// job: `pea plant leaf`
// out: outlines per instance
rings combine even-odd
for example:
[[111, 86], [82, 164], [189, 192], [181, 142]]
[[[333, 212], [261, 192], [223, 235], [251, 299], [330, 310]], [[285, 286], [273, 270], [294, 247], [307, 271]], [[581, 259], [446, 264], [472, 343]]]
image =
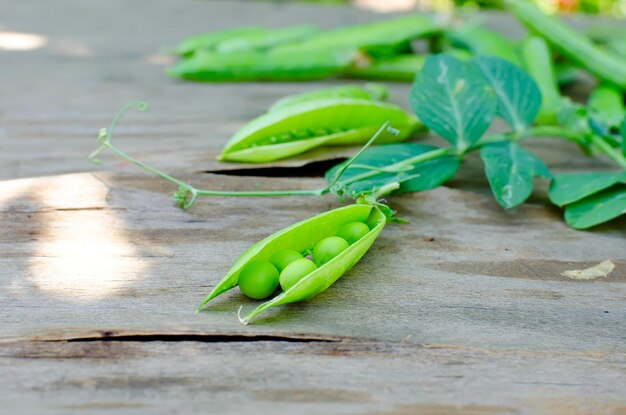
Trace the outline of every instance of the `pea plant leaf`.
[[499, 204], [504, 208], [512, 208], [521, 204], [530, 196], [533, 188], [533, 176], [551, 177], [551, 173], [544, 163], [531, 153], [521, 147], [517, 143], [507, 141], [488, 144], [481, 148], [480, 155], [485, 165], [485, 171], [493, 194]]
[[489, 83], [493, 88], [497, 97], [497, 103], [496, 114], [503, 119], [516, 131], [524, 131], [535, 119], [541, 106], [542, 98], [541, 93], [536, 83], [529, 74], [517, 66], [506, 60], [490, 56], [480, 56], [474, 60]]
[[601, 172], [597, 173], [580, 173], [562, 174], [556, 175], [553, 179], [549, 189], [549, 200], [558, 206], [562, 206], [573, 203], [620, 183], [626, 183], [626, 172]]
[[[455, 156], [446, 154], [444, 149], [432, 146], [408, 143], [379, 146], [365, 150], [343, 173], [331, 191], [341, 197], [347, 196], [355, 199], [361, 195], [375, 193], [384, 186], [396, 183], [400, 186], [390, 194], [397, 194], [407, 192], [419, 192], [437, 187], [454, 176], [460, 165], [460, 159]], [[331, 183], [345, 162], [330, 169], [326, 174], [327, 180]], [[430, 154], [438, 156], [429, 159]]]
[[421, 71], [416, 74], [410, 95], [410, 102], [413, 109], [418, 116], [427, 127], [444, 138], [462, 152], [473, 145], [485, 132], [489, 127], [495, 115], [497, 106], [497, 99], [494, 91], [483, 75], [480, 69], [475, 63], [461, 61], [448, 55], [429, 55]]
[[599, 224], [603, 223], [620, 216], [626, 213], [626, 185], [618, 185], [595, 194], [566, 206], [565, 211], [565, 219], [568, 225], [576, 229], [586, 229]]

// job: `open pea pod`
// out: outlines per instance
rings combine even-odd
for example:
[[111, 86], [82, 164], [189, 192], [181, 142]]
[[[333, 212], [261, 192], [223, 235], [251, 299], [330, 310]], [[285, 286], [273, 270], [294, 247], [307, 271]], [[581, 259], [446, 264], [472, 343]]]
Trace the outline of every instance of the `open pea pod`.
[[290, 106], [267, 113], [253, 120], [238, 131], [228, 142], [219, 158], [224, 161], [245, 162], [267, 162], [281, 159], [305, 152], [322, 145], [356, 145], [366, 143], [384, 122], [388, 122], [400, 132], [396, 135], [385, 133], [376, 141], [380, 144], [402, 141], [423, 126], [417, 119], [396, 105], [367, 99], [327, 98]]
[[385, 101], [389, 93], [387, 87], [381, 84], [369, 83], [363, 86], [349, 85], [343, 85], [330, 87], [287, 96], [277, 101], [269, 108], [268, 112], [280, 110], [291, 106], [323, 99], [336, 98], [346, 98], [363, 99], [381, 101]]
[[237, 286], [239, 273], [245, 265], [254, 260], [269, 260], [273, 253], [287, 249], [291, 249], [301, 252], [312, 250], [315, 244], [326, 237], [334, 235], [341, 226], [353, 222], [366, 222], [370, 227], [370, 231], [364, 236], [334, 258], [304, 277], [287, 290], [270, 300], [260, 305], [245, 316], [241, 321], [246, 324], [253, 318], [270, 307], [309, 299], [325, 290], [346, 272], [353, 267], [368, 250], [385, 226], [386, 216], [373, 206], [364, 204], [355, 204], [329, 211], [283, 229], [251, 246], [238, 258], [222, 280], [198, 307], [197, 311], [203, 310], [210, 301], [219, 295]]

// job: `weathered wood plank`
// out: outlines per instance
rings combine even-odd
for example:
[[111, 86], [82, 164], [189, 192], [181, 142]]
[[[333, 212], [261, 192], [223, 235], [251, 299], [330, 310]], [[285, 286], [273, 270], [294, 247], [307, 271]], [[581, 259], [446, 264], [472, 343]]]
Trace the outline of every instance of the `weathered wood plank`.
[[[546, 205], [542, 186], [527, 206], [503, 213], [488, 194], [479, 159], [471, 156], [450, 188], [393, 198], [393, 204], [412, 225], [388, 227], [363, 261], [329, 290], [312, 301], [275, 309], [253, 326], [241, 327], [234, 316], [238, 304], [254, 305], [236, 292], [225, 294], [207, 313], [193, 314], [193, 308], [218, 281], [239, 253], [262, 237], [296, 221], [340, 205], [334, 198], [204, 199], [189, 213], [171, 206], [172, 187], [105, 154], [102, 169], [118, 173], [85, 173], [19, 180], [10, 179], [94, 170], [84, 157], [95, 148], [97, 129], [107, 125], [115, 111], [129, 100], [146, 99], [152, 106], [147, 114], [129, 113], [118, 129], [117, 143], [139, 158], [205, 187], [229, 189], [318, 187], [322, 180], [245, 178], [206, 174], [202, 171], [247, 167], [213, 161], [229, 135], [284, 95], [344, 82], [337, 80], [308, 84], [192, 84], [167, 79], [162, 72], [168, 58], [161, 48], [193, 33], [247, 24], [275, 26], [311, 22], [327, 27], [379, 19], [378, 15], [343, 7], [227, 1], [169, 1], [65, 0], [61, 2], [0, 0], [0, 30], [39, 34], [47, 39], [47, 47], [29, 52], [0, 52], [4, 80], [0, 97], [0, 232], [0, 367], [3, 413], [146, 413], [199, 412], [250, 413], [517, 414], [620, 414], [625, 412], [626, 290], [625, 219], [591, 232], [576, 232], [563, 226], [558, 209]], [[606, 167], [605, 163], [584, 157], [573, 147], [540, 140], [530, 146], [556, 170]], [[569, 281], [559, 275], [564, 270], [583, 267], [611, 258], [618, 267], [608, 278], [588, 282]], [[343, 149], [306, 155], [277, 165], [300, 166], [312, 160], [349, 155], [354, 150]], [[497, 15], [489, 23], [512, 35], [522, 33], [510, 18]], [[393, 101], [407, 107], [408, 84], [392, 84]], [[94, 340], [103, 337], [117, 341], [37, 342], [32, 339]]]
[[460, 347], [422, 347], [417, 345], [380, 342], [329, 342], [295, 343], [276, 341], [254, 342], [52, 342], [0, 344], [0, 363], [4, 372], [12, 376], [0, 376], [0, 387], [4, 392], [3, 411], [14, 414], [83, 412], [88, 413], [189, 413], [193, 412], [230, 414], [253, 413], [343, 414], [424, 415], [543, 415], [622, 414], [626, 409], [623, 380], [626, 375], [626, 354], [533, 352], [509, 350], [494, 351]]
[[[41, 49], [25, 52], [0, 51], [3, 66], [3, 77], [13, 82], [4, 82], [0, 96], [0, 179], [27, 177], [94, 170], [85, 157], [95, 148], [98, 129], [107, 126], [117, 110], [129, 101], [141, 99], [148, 101], [152, 107], [144, 114], [129, 113], [118, 127], [118, 143], [143, 160], [170, 171], [200, 171], [245, 168], [251, 166], [219, 163], [215, 159], [229, 136], [250, 119], [261, 114], [276, 100], [285, 95], [347, 82], [362, 83], [357, 81], [333, 80], [311, 83], [204, 84], [179, 82], [164, 75], [163, 70], [171, 59], [163, 50], [191, 34], [243, 25], [265, 25], [279, 28], [290, 24], [313, 23], [325, 28], [380, 19], [379, 15], [348, 7], [325, 8], [306, 4], [283, 4], [279, 6], [263, 2], [209, 1], [183, 1], [173, 3], [167, 0], [125, 2], [97, 0], [87, 5], [79, 0], [62, 0], [63, 7], [54, 8], [46, 1], [25, 2], [2, 0], [0, 4], [4, 18], [2, 30], [41, 35], [48, 43]], [[298, 166], [310, 161], [349, 155], [353, 150], [335, 148], [311, 153], [273, 165]], [[519, 36], [522, 28], [509, 17], [497, 14], [489, 21], [493, 27]], [[407, 108], [410, 85], [389, 83], [393, 101]], [[570, 162], [585, 163], [584, 157], [570, 151]], [[120, 169], [121, 163], [108, 162], [101, 169]]]
[[[248, 328], [239, 325], [234, 314], [240, 303], [249, 308], [255, 303], [244, 299], [236, 290], [216, 300], [208, 313], [193, 314], [194, 307], [249, 245], [267, 235], [294, 222], [339, 205], [331, 198], [207, 198], [186, 213], [171, 204], [167, 185], [157, 178], [120, 176], [99, 173], [0, 182], [0, 216], [4, 225], [0, 233], [1, 305], [5, 318], [0, 330], [0, 338], [58, 338], [91, 336], [100, 331], [175, 333], [301, 333], [308, 335], [361, 337], [397, 341], [411, 335], [418, 343], [443, 343], [493, 347], [572, 350], [626, 350], [623, 322], [626, 318], [625, 231], [618, 226], [607, 227], [603, 232], [578, 232], [566, 227], [555, 208], [530, 203], [513, 212], [503, 212], [489, 196], [445, 188], [420, 194], [394, 198], [394, 206], [413, 224], [387, 227], [368, 255], [344, 278], [313, 301], [277, 308]], [[321, 185], [321, 181], [232, 178], [214, 176], [202, 181], [208, 186], [231, 188], [266, 186], [271, 188]], [[572, 281], [560, 276], [562, 271], [584, 267], [611, 258], [618, 266], [608, 278], [591, 282]]]

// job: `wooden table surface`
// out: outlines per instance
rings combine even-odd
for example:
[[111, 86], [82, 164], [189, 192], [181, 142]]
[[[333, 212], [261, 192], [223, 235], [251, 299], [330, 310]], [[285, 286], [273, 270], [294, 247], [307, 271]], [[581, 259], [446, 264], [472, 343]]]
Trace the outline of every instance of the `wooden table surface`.
[[[152, 105], [148, 112], [127, 114], [117, 130], [116, 143], [139, 158], [200, 186], [217, 189], [290, 189], [322, 186], [322, 177], [296, 177], [316, 173], [308, 162], [348, 156], [354, 149], [324, 150], [280, 163], [282, 177], [266, 177], [277, 170], [255, 171], [243, 176], [216, 173], [251, 166], [218, 163], [214, 158], [230, 135], [281, 96], [347, 81], [337, 80], [305, 84], [198, 84], [177, 82], [162, 75], [169, 58], [163, 49], [192, 33], [255, 23], [276, 27], [311, 21], [325, 27], [377, 19], [375, 14], [345, 7], [227, 1], [105, 0], [22, 1], [0, 0], [0, 31], [34, 34], [46, 44], [32, 51], [0, 50], [0, 385], [0, 414], [159, 413], [436, 414], [463, 415], [524, 414], [626, 414], [626, 219], [583, 233], [565, 227], [559, 210], [546, 203], [544, 182], [526, 205], [506, 213], [496, 205], [480, 175], [481, 163], [472, 156], [450, 185], [429, 192], [393, 197], [392, 204], [411, 225], [388, 226], [365, 258], [330, 289], [311, 301], [275, 308], [248, 327], [238, 324], [236, 308], [254, 306], [235, 290], [219, 298], [206, 313], [194, 314], [194, 307], [222, 277], [239, 253], [261, 238], [291, 223], [342, 205], [336, 198], [204, 198], [190, 211], [181, 211], [171, 203], [172, 186], [104, 153], [102, 166], [89, 165], [85, 156], [96, 147], [97, 129], [106, 126], [117, 109], [130, 100], [145, 99]], [[575, 147], [540, 139], [531, 147], [557, 171], [607, 167], [603, 162], [583, 157]], [[610, 258], [617, 266], [608, 277], [592, 281], [574, 281], [561, 276], [562, 271], [584, 268]], [[518, 36], [522, 30], [506, 16], [488, 15], [491, 25]], [[407, 107], [408, 84], [391, 84], [392, 100]]]

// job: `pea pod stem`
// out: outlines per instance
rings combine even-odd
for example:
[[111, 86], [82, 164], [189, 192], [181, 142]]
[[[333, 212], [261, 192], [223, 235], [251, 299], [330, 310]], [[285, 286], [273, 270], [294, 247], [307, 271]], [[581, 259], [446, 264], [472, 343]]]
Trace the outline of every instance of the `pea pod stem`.
[[602, 153], [607, 157], [620, 166], [621, 168], [626, 169], [626, 159], [621, 151], [617, 150], [612, 147], [602, 138], [592, 134], [591, 138], [592, 144]]
[[[438, 149], [426, 152], [418, 155], [390, 165], [384, 168], [395, 171], [399, 171], [408, 166], [412, 166], [419, 163], [430, 160], [449, 155], [456, 154], [456, 150], [452, 148], [438, 148]], [[372, 168], [372, 171], [365, 172], [359, 175], [356, 175], [343, 182], [343, 185], [348, 185], [357, 181], [363, 180], [376, 175], [380, 172]], [[345, 169], [341, 170], [337, 177], [338, 178]]]
[[115, 115], [109, 129], [104, 128], [100, 130], [98, 139], [100, 147], [90, 154], [89, 160], [96, 164], [102, 163], [97, 157], [104, 149], [108, 149], [117, 155], [142, 169], [179, 186], [179, 190], [175, 193], [174, 197], [180, 208], [189, 209], [196, 201], [198, 196], [235, 196], [254, 197], [277, 196], [320, 196], [328, 193], [348, 167], [383, 133], [387, 132], [395, 135], [398, 131], [390, 126], [390, 122], [385, 122], [366, 144], [351, 158], [328, 185], [322, 188], [313, 189], [270, 191], [226, 191], [202, 189], [198, 189], [191, 185], [158, 170], [136, 159], [116, 146], [111, 142], [116, 124], [122, 115], [131, 108], [136, 108], [140, 111], [144, 111], [149, 107], [145, 101], [136, 101], [127, 104]]
[[483, 145], [495, 142], [507, 140], [518, 140], [532, 138], [545, 137], [560, 138], [580, 144], [586, 143], [584, 137], [580, 134], [559, 126], [537, 126], [518, 132], [497, 133], [486, 136], [479, 140], [471, 149], [476, 149], [482, 147]]
[[603, 139], [595, 135], [591, 135], [587, 136], [559, 126], [550, 126], [546, 125], [533, 127], [519, 133], [512, 132], [506, 133], [499, 133], [486, 136], [475, 144], [472, 150], [477, 149], [486, 144], [507, 140], [519, 140], [532, 138], [549, 137], [567, 140], [580, 145], [589, 145], [588, 137], [591, 142], [591, 145], [608, 158], [622, 168], [626, 169], [626, 158], [622, 155], [620, 151], [613, 148]]

